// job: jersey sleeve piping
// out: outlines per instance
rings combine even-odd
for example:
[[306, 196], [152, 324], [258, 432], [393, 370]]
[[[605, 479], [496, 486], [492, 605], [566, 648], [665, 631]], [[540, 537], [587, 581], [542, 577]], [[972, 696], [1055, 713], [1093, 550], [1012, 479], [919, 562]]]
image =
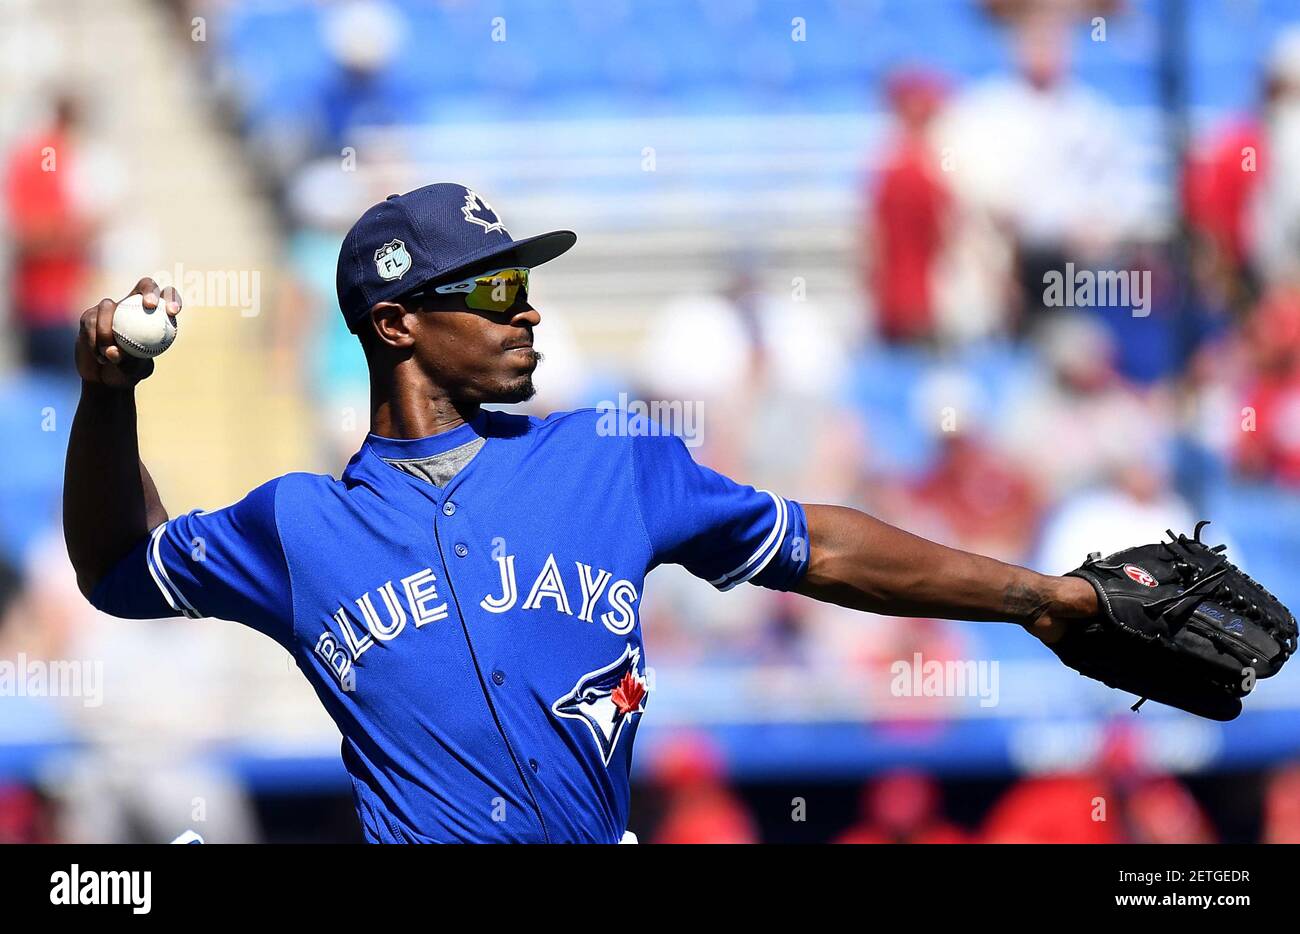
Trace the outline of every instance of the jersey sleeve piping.
[[758, 490], [771, 497], [776, 507], [776, 519], [767, 537], [747, 560], [733, 570], [709, 582], [721, 591], [727, 591], [742, 583], [746, 582], [764, 570], [778, 553], [785, 538], [789, 522], [788, 505], [784, 499], [766, 490]]
[[170, 519], [158, 525], [152, 532], [150, 544], [146, 550], [146, 560], [149, 573], [168, 605], [179, 614], [192, 619], [201, 618], [200, 614], [183, 594], [171, 579], [161, 558], [160, 551], [161, 538], [171, 521]]

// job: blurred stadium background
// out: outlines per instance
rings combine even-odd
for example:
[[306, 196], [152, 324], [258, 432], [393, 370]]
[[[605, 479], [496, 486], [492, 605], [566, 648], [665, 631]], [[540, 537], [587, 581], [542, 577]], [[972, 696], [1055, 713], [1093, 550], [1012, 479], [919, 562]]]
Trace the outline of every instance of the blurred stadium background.
[[[565, 226], [579, 231], [578, 249], [537, 276], [540, 412], [627, 397], [692, 401], [705, 413], [699, 459], [735, 477], [803, 500], [850, 503], [923, 535], [1050, 571], [1201, 518], [1294, 608], [1300, 603], [1300, 10], [1295, 0], [223, 0], [0, 0], [0, 255], [0, 445], [0, 840], [165, 841], [191, 827], [212, 840], [325, 841], [358, 839], [335, 732], [289, 658], [268, 640], [223, 621], [119, 622], [97, 615], [77, 594], [59, 532], [62, 458], [76, 395], [69, 328], [80, 310], [150, 274], [186, 294], [181, 337], [141, 392], [143, 451], [172, 512], [228, 504], [260, 481], [293, 468], [338, 473], [367, 427], [364, 365], [334, 306], [333, 267], [342, 232], [369, 203], [434, 180], [465, 181], [497, 206], [516, 235]], [[1300, 841], [1300, 666], [1260, 686], [1239, 722], [1221, 726], [1150, 705], [1134, 716], [1124, 697], [1073, 675], [1014, 627], [873, 618], [755, 589], [721, 596], [676, 568], [655, 572], [642, 608], [656, 696], [640, 732], [632, 827], [644, 840]], [[1043, 309], [1042, 274], [1064, 267], [1150, 272], [1150, 315], [1115, 307]], [[997, 662], [996, 696], [897, 697], [890, 666], [923, 660]], [[29, 673], [56, 661], [80, 665], [81, 697], [45, 697]]]

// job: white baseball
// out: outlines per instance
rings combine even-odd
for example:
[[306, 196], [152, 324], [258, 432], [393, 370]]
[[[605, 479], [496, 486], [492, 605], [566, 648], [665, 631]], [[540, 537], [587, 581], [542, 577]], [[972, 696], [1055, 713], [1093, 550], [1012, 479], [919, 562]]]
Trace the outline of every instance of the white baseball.
[[117, 305], [113, 315], [113, 332], [116, 343], [126, 354], [138, 358], [146, 359], [156, 357], [165, 351], [174, 341], [177, 331], [175, 321], [165, 312], [165, 302], [161, 301], [154, 309], [144, 307], [142, 294], [132, 294]]

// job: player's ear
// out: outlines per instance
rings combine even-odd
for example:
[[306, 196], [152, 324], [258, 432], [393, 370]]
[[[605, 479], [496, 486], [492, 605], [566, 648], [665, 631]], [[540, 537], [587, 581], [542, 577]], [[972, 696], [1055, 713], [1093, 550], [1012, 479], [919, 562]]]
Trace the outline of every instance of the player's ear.
[[391, 302], [379, 302], [371, 308], [369, 324], [380, 342], [395, 348], [408, 348], [415, 342], [410, 326], [414, 323], [414, 317], [403, 304]]

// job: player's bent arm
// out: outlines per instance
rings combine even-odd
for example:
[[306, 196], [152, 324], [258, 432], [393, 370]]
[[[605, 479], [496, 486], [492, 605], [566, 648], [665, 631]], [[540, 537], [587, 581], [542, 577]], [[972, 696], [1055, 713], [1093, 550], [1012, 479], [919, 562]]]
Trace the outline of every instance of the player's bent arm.
[[64, 531], [69, 556], [76, 572], [79, 588], [88, 598], [102, 577], [157, 525], [169, 518], [152, 480], [138, 453], [135, 398], [132, 389], [115, 389], [87, 382], [84, 386], [70, 435], [65, 471], [63, 507]]
[[1063, 629], [1063, 620], [1095, 616], [1099, 610], [1093, 586], [1078, 578], [1049, 576], [983, 556], [943, 546], [897, 528], [849, 507], [805, 504], [809, 544], [808, 568], [796, 591], [824, 602], [890, 615], [1018, 623], [1046, 641], [1053, 641]]
[[[113, 343], [112, 315], [117, 303], [107, 299], [82, 314], [76, 348], [76, 364], [83, 388], [71, 430], [65, 466], [63, 512], [65, 540], [81, 592], [88, 597], [105, 574], [154, 528], [168, 518], [155, 486], [139, 456], [134, 385], [152, 373], [154, 361], [129, 358]], [[167, 314], [179, 313], [180, 298], [173, 288], [161, 292], [151, 279], [142, 279], [130, 294], [142, 293], [148, 306], [165, 301]]]

